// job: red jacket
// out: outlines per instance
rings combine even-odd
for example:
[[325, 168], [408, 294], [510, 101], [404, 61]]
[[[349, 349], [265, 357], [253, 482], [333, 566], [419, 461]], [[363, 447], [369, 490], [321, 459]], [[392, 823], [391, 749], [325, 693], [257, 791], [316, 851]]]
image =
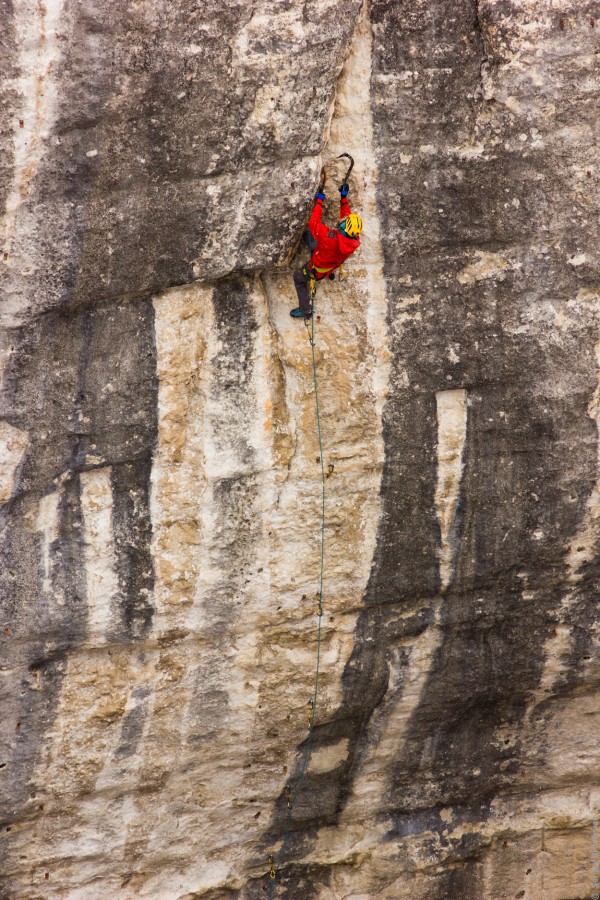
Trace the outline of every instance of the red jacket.
[[[309, 231], [317, 241], [317, 245], [309, 261], [309, 266], [326, 271], [316, 271], [317, 280], [322, 279], [339, 266], [360, 246], [360, 240], [356, 238], [350, 238], [336, 229], [331, 229], [321, 222], [323, 210], [323, 201], [317, 198], [308, 225]], [[346, 198], [342, 198], [340, 206], [340, 221], [352, 212]]]

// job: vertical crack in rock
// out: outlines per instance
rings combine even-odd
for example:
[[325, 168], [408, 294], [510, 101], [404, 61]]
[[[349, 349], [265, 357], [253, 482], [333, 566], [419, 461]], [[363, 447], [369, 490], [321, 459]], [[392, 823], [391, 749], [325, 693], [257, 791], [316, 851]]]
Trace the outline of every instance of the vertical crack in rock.
[[[320, 840], [332, 840], [329, 825], [335, 821], [339, 778], [347, 770], [350, 745], [344, 718], [342, 676], [350, 656], [357, 608], [368, 580], [380, 510], [379, 488], [383, 463], [381, 417], [389, 376], [387, 308], [380, 229], [375, 195], [378, 173], [370, 111], [371, 37], [368, 7], [364, 4], [336, 91], [336, 101], [323, 158], [329, 162], [342, 152], [350, 152], [357, 162], [351, 179], [351, 205], [363, 216], [366, 226], [360, 253], [344, 266], [345, 281], [320, 285], [317, 300], [317, 372], [326, 463], [335, 463], [334, 475], [327, 482], [323, 652], [317, 718], [309, 768], [301, 790], [295, 798], [290, 839], [284, 851], [284, 881], [279, 892], [309, 896], [328, 880], [327, 870], [314, 874]], [[277, 643], [288, 647], [288, 675], [302, 696], [311, 694], [315, 660], [313, 604], [318, 569], [319, 499], [316, 431], [310, 352], [305, 333], [289, 320], [289, 306], [296, 305], [290, 277], [267, 272], [264, 277], [272, 322], [279, 335], [278, 355], [285, 372], [286, 405], [294, 419], [295, 447], [273, 525], [272, 590], [283, 593], [283, 610], [277, 614], [286, 626], [287, 634], [277, 635]], [[329, 166], [325, 219], [335, 221], [340, 207], [337, 187], [345, 170], [344, 160]], [[288, 785], [295, 791], [297, 770], [304, 748], [297, 735], [306, 736], [303, 712], [292, 698], [288, 703], [294, 724], [288, 746], [297, 745], [296, 770]], [[287, 810], [286, 795], [283, 784], [274, 820], [264, 842], [270, 849], [280, 836]], [[280, 568], [278, 546], [289, 555], [284, 568]], [[297, 510], [293, 528], [289, 517]]]

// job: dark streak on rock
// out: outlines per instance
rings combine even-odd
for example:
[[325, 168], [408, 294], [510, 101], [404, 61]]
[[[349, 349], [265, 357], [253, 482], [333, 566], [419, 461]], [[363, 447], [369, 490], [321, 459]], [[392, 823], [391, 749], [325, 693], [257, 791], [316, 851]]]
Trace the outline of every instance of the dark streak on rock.
[[[0, 0], [0, 79], [10, 82], [17, 76], [16, 64], [18, 48], [14, 28], [14, 0]], [[7, 196], [11, 182], [10, 174], [14, 161], [14, 144], [12, 140], [0, 141], [0, 209], [5, 209]], [[12, 135], [15, 123], [15, 109], [17, 101], [16, 91], [12, 84], [8, 87], [3, 86], [2, 101], [0, 108], [0, 135]], [[0, 267], [5, 263], [0, 254]]]
[[152, 599], [154, 588], [154, 569], [151, 551], [150, 482], [152, 459], [150, 455], [145, 459], [112, 468], [113, 507], [112, 520], [120, 597], [119, 604], [124, 637], [133, 641], [143, 638], [150, 629], [154, 609]]
[[211, 558], [223, 575], [211, 589], [211, 594], [204, 605], [205, 633], [211, 639], [211, 649], [205, 652], [196, 672], [194, 693], [188, 715], [192, 724], [188, 739], [192, 746], [199, 746], [208, 738], [214, 739], [214, 733], [228, 725], [228, 668], [223, 661], [230, 648], [232, 626], [243, 613], [244, 596], [257, 570], [258, 547], [262, 533], [261, 517], [259, 512], [260, 480], [256, 473], [261, 464], [249, 439], [257, 408], [253, 382], [255, 339], [257, 324], [248, 281], [242, 278], [224, 280], [215, 286], [213, 293], [215, 329], [220, 351], [211, 359], [209, 422], [217, 458], [228, 460], [227, 471], [212, 480], [213, 506], [217, 513], [215, 532], [210, 537], [208, 547]]
[[122, 721], [120, 739], [119, 744], [115, 752], [115, 759], [129, 758], [135, 754], [141, 738], [146, 718], [146, 710], [144, 704], [140, 703], [132, 708], [125, 716]]
[[[476, 98], [486, 23], [471, 0], [395, 4], [376, 0], [370, 6], [374, 25], [373, 102], [375, 135], [381, 160], [378, 205], [382, 226], [393, 363], [383, 425], [385, 448], [381, 516], [372, 571], [355, 631], [354, 649], [343, 676], [344, 700], [333, 721], [315, 727], [313, 750], [347, 737], [350, 742], [348, 761], [324, 777], [307, 775], [293, 816], [287, 856], [297, 860], [310, 853], [319, 828], [337, 824], [369, 747], [369, 726], [374, 713], [391, 716], [395, 701], [388, 693], [391, 664], [401, 692], [408, 662], [397, 641], [428, 627], [439, 590], [437, 552], [439, 538], [434, 501], [436, 473], [435, 391], [467, 387], [471, 401], [460, 509], [455, 578], [442, 603], [442, 639], [397, 754], [389, 760], [379, 815], [392, 823], [387, 839], [397, 842], [431, 831], [431, 865], [446, 861], [451, 869], [436, 879], [435, 897], [481, 897], [481, 857], [488, 843], [475, 827], [486, 822], [492, 800], [509, 791], [523, 761], [521, 744], [499, 742], [498, 732], [508, 725], [518, 728], [543, 671], [545, 646], [566, 589], [565, 547], [576, 530], [594, 481], [597, 434], [587, 410], [598, 381], [590, 349], [598, 328], [571, 318], [558, 352], [542, 317], [536, 322], [527, 312], [551, 295], [560, 312], [590, 276], [567, 267], [564, 252], [535, 250], [550, 231], [572, 240], [560, 217], [569, 211], [569, 191], [552, 155], [501, 151], [474, 161], [446, 154], [442, 148], [469, 144], [479, 111]], [[456, 279], [478, 248], [519, 262], [501, 277], [466, 283]], [[458, 840], [448, 837], [439, 810], [446, 805], [475, 832]], [[393, 75], [416, 67], [420, 79], [394, 91], [378, 75]], [[283, 792], [264, 845], [271, 843], [282, 833], [286, 810]], [[407, 317], [400, 305], [405, 296], [420, 293], [419, 317]], [[505, 140], [518, 140], [520, 124], [503, 122]], [[397, 630], [398, 612], [409, 613], [413, 631]], [[401, 149], [414, 156], [409, 169], [396, 159]], [[458, 364], [447, 361], [450, 346], [462, 348]], [[569, 398], [554, 389], [563, 382], [569, 385]], [[418, 151], [425, 143], [436, 148], [429, 156]], [[506, 203], [506, 195], [519, 197], [518, 205]], [[534, 600], [522, 593], [535, 585]], [[399, 278], [411, 275], [410, 289]], [[522, 251], [511, 243], [517, 233]]]
[[[48, 730], [52, 727], [68, 654], [86, 639], [87, 609], [84, 540], [80, 479], [82, 471], [100, 466], [112, 466], [114, 528], [120, 595], [116, 600], [115, 632], [128, 641], [145, 636], [152, 617], [153, 568], [150, 553], [151, 529], [149, 515], [150, 466], [157, 433], [157, 393], [153, 311], [150, 299], [140, 303], [48, 315], [11, 334], [12, 353], [2, 397], [2, 411], [8, 420], [29, 433], [29, 443], [12, 501], [7, 506], [0, 555], [0, 598], [2, 622], [10, 622], [10, 637], [1, 636], [3, 662], [12, 672], [0, 680], [2, 709], [2, 759], [10, 762], [2, 772], [0, 803], [9, 822], [37, 816], [37, 806], [29, 803], [30, 781]], [[39, 499], [54, 490], [58, 495], [58, 538], [48, 546], [50, 590], [45, 593], [41, 534], [35, 531]], [[15, 741], [14, 721], [22, 723]]]

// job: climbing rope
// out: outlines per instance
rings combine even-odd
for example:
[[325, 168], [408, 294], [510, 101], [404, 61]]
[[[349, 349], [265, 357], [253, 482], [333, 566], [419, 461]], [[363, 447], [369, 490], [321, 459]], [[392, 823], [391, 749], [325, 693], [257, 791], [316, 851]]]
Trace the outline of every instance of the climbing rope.
[[308, 767], [317, 706], [320, 667], [323, 600], [324, 557], [325, 545], [325, 483], [334, 468], [330, 465], [326, 475], [324, 461], [318, 391], [317, 372], [315, 354], [315, 287], [311, 289], [312, 312], [310, 324], [305, 320], [311, 347], [316, 416], [321, 468], [321, 526], [320, 567], [318, 601], [317, 651], [313, 697], [309, 702], [309, 729], [301, 768], [293, 795], [290, 788], [286, 787], [287, 813], [283, 836], [276, 865], [271, 855], [269, 859], [270, 866], [269, 877], [269, 898], [273, 897], [277, 874], [282, 862], [286, 843], [290, 830], [293, 806], [293, 796], [298, 796]]

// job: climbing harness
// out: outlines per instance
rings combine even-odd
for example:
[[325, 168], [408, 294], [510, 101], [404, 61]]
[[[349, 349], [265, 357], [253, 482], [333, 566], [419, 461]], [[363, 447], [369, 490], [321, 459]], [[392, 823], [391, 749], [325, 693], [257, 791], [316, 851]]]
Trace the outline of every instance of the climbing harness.
[[325, 547], [325, 482], [334, 470], [333, 464], [329, 465], [326, 474], [323, 452], [315, 352], [315, 313], [314, 306], [316, 290], [315, 282], [310, 293], [312, 313], [311, 319], [305, 319], [305, 325], [307, 329], [311, 348], [316, 417], [321, 469], [321, 525], [319, 589], [316, 595], [318, 603], [317, 649], [314, 688], [312, 697], [308, 702], [308, 734], [301, 768], [294, 791], [287, 785], [285, 792], [287, 804], [287, 813], [282, 840], [276, 863], [269, 857], [270, 868], [269, 875], [269, 898], [272, 898], [278, 870], [281, 865], [286, 843], [290, 830], [294, 795], [298, 797], [308, 766], [317, 706], [320, 667], [323, 606], [324, 553]]

